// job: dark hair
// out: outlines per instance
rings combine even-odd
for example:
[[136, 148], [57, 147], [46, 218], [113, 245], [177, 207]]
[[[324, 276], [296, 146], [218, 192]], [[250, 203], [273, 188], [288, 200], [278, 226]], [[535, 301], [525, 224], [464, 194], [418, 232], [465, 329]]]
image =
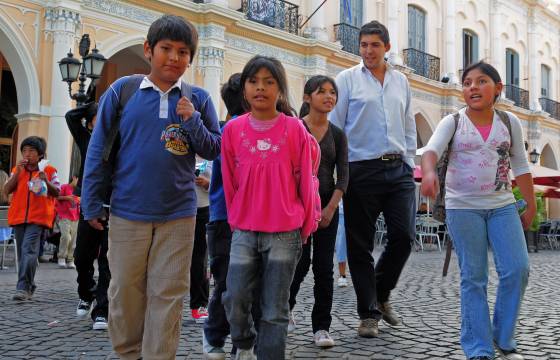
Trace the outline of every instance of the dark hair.
[[375, 20], [370, 22], [363, 25], [360, 30], [359, 35], [359, 41], [361, 41], [363, 35], [378, 35], [386, 46], [390, 41], [389, 33], [386, 27], [378, 21]]
[[[338, 101], [338, 89], [334, 80], [330, 77], [322, 75], [317, 75], [310, 78], [306, 83], [304, 87], [304, 95], [311, 96], [313, 92], [314, 92], [319, 88], [325, 83], [327, 82], [331, 83], [333, 87]], [[310, 104], [304, 101], [300, 109], [299, 117], [302, 118], [309, 114], [310, 110]]]
[[162, 40], [183, 41], [190, 51], [190, 63], [192, 64], [196, 51], [198, 43], [198, 34], [196, 28], [189, 22], [180, 16], [170, 15], [164, 15], [151, 23], [147, 36], [147, 40], [149, 47], [153, 50], [158, 42]]
[[89, 104], [85, 112], [84, 117], [87, 123], [91, 122], [96, 115], [98, 110], [98, 103], [94, 102], [93, 102]]
[[[481, 60], [481, 61], [472, 64], [468, 66], [464, 69], [461, 80], [461, 84], [463, 84], [469, 72], [476, 69], [480, 70], [484, 74], [490, 77], [494, 83], [498, 84], [502, 82], [501, 78], [498, 71], [491, 65]], [[500, 95], [499, 94], [495, 96], [494, 101], [495, 102], [497, 101]]]
[[45, 140], [41, 137], [35, 136], [32, 136], [25, 138], [22, 142], [20, 146], [20, 152], [22, 152], [24, 147], [27, 146], [31, 147], [37, 151], [38, 153], [40, 158], [43, 158], [45, 154], [47, 145]]
[[241, 90], [241, 86], [240, 82], [241, 74], [239, 73], [235, 73], [230, 76], [227, 82], [223, 84], [220, 92], [222, 99], [224, 102], [229, 115], [232, 116], [237, 116], [241, 115], [245, 112], [242, 104], [243, 94]]
[[[262, 68], [267, 69], [272, 75], [278, 84], [280, 92], [280, 95], [276, 107], [277, 111], [282, 112], [288, 116], [292, 116], [295, 114], [295, 110], [290, 105], [288, 99], [288, 92], [287, 79], [285, 70], [280, 61], [275, 58], [258, 55], [256, 55], [247, 62], [241, 74], [240, 82], [242, 94], [244, 93], [246, 81], [253, 76]], [[244, 97], [243, 99], [243, 105], [246, 110], [250, 112], [250, 106]]]

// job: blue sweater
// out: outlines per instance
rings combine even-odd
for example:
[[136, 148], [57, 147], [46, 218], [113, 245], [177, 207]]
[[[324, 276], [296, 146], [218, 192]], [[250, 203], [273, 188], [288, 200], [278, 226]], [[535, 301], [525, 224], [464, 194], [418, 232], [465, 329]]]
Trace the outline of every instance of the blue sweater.
[[[194, 188], [195, 153], [208, 160], [213, 160], [220, 154], [221, 138], [216, 111], [206, 90], [192, 86], [192, 100], [195, 108], [205, 114], [205, 118], [201, 119], [201, 113], [196, 110], [188, 121], [183, 122], [175, 111], [180, 95], [180, 89], [173, 89], [168, 95], [168, 118], [160, 118], [160, 93], [151, 87], [137, 90], [130, 98], [123, 110], [119, 129], [120, 135], [120, 147], [116, 157], [112, 180], [113, 190], [111, 200], [111, 214], [133, 221], [166, 221], [196, 215], [196, 196]], [[116, 115], [119, 101], [118, 95], [126, 78], [121, 78], [111, 85], [100, 100], [96, 126], [93, 132], [86, 158], [82, 194], [82, 207], [85, 219], [100, 218], [103, 214], [103, 180], [104, 166], [102, 158], [103, 147], [112, 121]]]
[[227, 213], [223, 183], [221, 167], [221, 155], [214, 160], [213, 165], [211, 178], [209, 190], [209, 222], [218, 221], [223, 221], [227, 220]]

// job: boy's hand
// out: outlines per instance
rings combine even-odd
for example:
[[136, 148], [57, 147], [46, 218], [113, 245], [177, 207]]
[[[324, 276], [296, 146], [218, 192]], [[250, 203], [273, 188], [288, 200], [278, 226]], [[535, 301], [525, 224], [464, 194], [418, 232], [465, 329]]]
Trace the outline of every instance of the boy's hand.
[[189, 99], [184, 96], [178, 101], [176, 109], [177, 114], [181, 117], [183, 121], [188, 121], [191, 117], [195, 110], [193, 105]]
[[41, 180], [46, 181], [47, 179], [46, 175], [42, 170], [38, 175]]
[[208, 190], [210, 182], [209, 180], [203, 177], [199, 176], [195, 178], [195, 184], [205, 189], [206, 190]]
[[28, 164], [28, 160], [24, 159], [23, 159], [19, 161], [16, 167], [16, 174], [18, 174], [26, 168], [24, 167]]

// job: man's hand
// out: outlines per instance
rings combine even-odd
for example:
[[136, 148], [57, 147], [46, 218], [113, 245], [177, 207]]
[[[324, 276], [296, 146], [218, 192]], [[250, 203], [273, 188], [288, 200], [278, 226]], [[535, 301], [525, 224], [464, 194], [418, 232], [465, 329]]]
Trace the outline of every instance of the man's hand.
[[184, 96], [178, 101], [176, 109], [177, 114], [181, 117], [183, 122], [188, 121], [192, 116], [195, 110], [193, 105], [189, 99]]
[[210, 181], [203, 177], [199, 176], [195, 178], [195, 184], [205, 189], [206, 190], [208, 190], [210, 183]]
[[94, 219], [88, 220], [89, 225], [93, 228], [100, 231], [104, 230], [104, 226], [101, 222], [107, 220], [104, 218], [96, 218], [98, 219]]
[[439, 191], [439, 180], [437, 175], [435, 171], [429, 171], [422, 175], [421, 191], [422, 195], [435, 199], [435, 198]]

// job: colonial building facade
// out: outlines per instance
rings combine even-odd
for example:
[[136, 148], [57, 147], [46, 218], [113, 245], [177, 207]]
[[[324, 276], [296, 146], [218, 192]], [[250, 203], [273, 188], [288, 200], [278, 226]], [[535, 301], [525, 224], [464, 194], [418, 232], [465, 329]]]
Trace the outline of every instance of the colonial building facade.
[[149, 66], [143, 56], [142, 46], [150, 23], [164, 13], [181, 15], [197, 26], [200, 38], [199, 48], [192, 66], [184, 76], [187, 81], [206, 88], [219, 106], [220, 119], [225, 117], [225, 109], [219, 98], [219, 87], [233, 72], [239, 72], [250, 57], [260, 54], [278, 57], [287, 69], [291, 104], [297, 108], [301, 102], [304, 83], [309, 76], [320, 73], [335, 76], [339, 72], [358, 63], [358, 31], [362, 23], [376, 19], [388, 26], [392, 45], [388, 59], [407, 75], [413, 90], [413, 107], [417, 123], [419, 146], [426, 144], [441, 117], [463, 106], [459, 80], [463, 67], [482, 58], [498, 68], [506, 86], [499, 107], [514, 112], [522, 121], [529, 148], [541, 154], [539, 162], [544, 166], [556, 169], [560, 166], [560, 8], [559, 2], [538, 0], [469, 0], [447, 1], [427, 0], [401, 1], [362, 0], [171, 0], [0, 0], [0, 158], [5, 169], [16, 159], [18, 142], [34, 133], [48, 139], [48, 157], [64, 179], [69, 176], [72, 140], [64, 120], [64, 114], [74, 105], [68, 94], [68, 85], [62, 81], [58, 63], [70, 51], [77, 55], [81, 35], [87, 34], [100, 53], [109, 59], [98, 82], [98, 96], [114, 79], [127, 74], [148, 72]]

